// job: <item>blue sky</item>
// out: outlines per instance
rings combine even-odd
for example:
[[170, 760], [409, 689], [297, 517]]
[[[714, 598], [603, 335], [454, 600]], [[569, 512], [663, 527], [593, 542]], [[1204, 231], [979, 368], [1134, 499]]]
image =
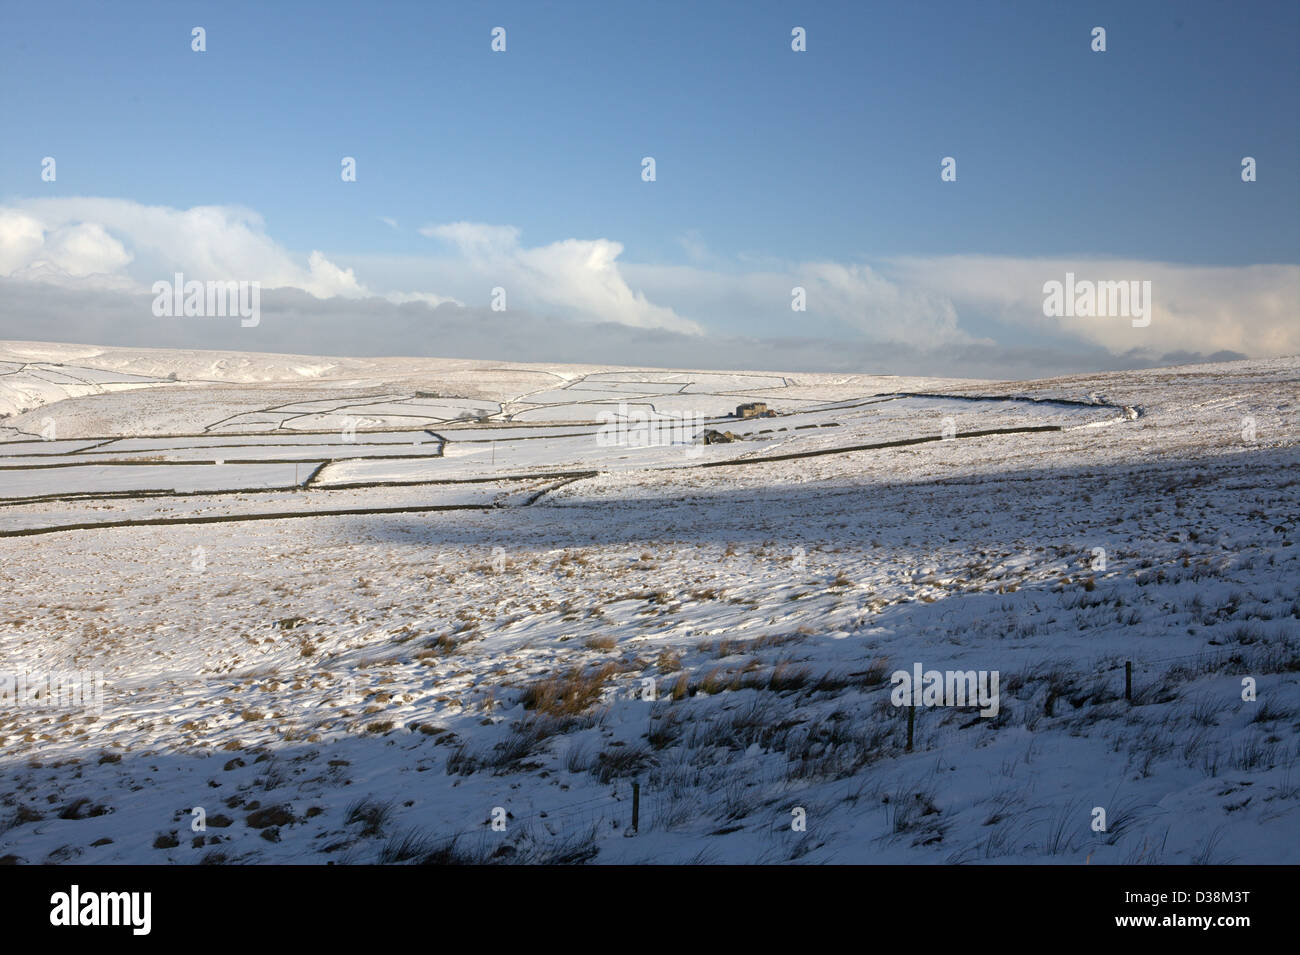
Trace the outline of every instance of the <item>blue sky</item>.
[[[654, 268], [689, 267], [735, 276], [757, 271], [797, 274], [801, 263], [865, 264], [889, 276], [888, 261], [969, 256], [1233, 267], [1300, 264], [1300, 3], [1274, 3], [466, 3], [10, 3], [0, 6], [0, 204], [99, 196], [182, 210], [203, 206], [247, 208], [279, 247], [301, 258], [318, 249], [372, 292], [412, 291], [420, 257], [446, 255], [449, 246], [417, 229], [460, 221], [516, 228], [521, 246], [535, 249], [570, 239], [616, 241], [627, 284], [704, 329], [735, 329], [742, 316], [703, 314], [708, 296], [645, 283]], [[1002, 308], [961, 299], [962, 291], [928, 290], [955, 300], [961, 328], [997, 340]], [[810, 307], [801, 327], [834, 337], [870, 337], [873, 328]], [[1014, 338], [1065, 342], [1060, 329], [1020, 326]], [[358, 182], [340, 182], [342, 156], [357, 158]], [[1258, 182], [1240, 181], [1241, 157], [1257, 158]], [[958, 182], [939, 181], [943, 156], [957, 158]], [[507, 53], [490, 52], [493, 26], [507, 28]], [[43, 156], [57, 157], [57, 181], [39, 180]], [[807, 29], [807, 53], [790, 50], [790, 29]], [[205, 27], [207, 52], [190, 50], [192, 26]], [[1090, 50], [1090, 30], [1107, 29], [1107, 52]], [[641, 181], [641, 157], [656, 158], [657, 181]], [[422, 292], [463, 301], [462, 289], [420, 288]]]

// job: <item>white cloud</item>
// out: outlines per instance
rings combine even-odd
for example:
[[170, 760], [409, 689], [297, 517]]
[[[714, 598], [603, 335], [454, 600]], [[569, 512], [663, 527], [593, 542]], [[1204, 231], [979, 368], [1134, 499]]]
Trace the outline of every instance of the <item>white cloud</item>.
[[454, 223], [426, 225], [418, 230], [420, 234], [428, 237], [441, 239], [456, 246], [464, 253], [480, 255], [507, 256], [517, 250], [520, 230], [513, 226], [501, 226], [463, 221]]
[[552, 310], [594, 321], [610, 321], [630, 326], [699, 333], [700, 326], [628, 286], [617, 261], [623, 245], [607, 239], [570, 239], [534, 248], [523, 247], [516, 227], [463, 222], [426, 226], [420, 232], [450, 244], [455, 254], [447, 258], [423, 262], [417, 269], [398, 268], [400, 283], [378, 291], [363, 283], [352, 268], [337, 264], [318, 251], [311, 252], [305, 264], [266, 233], [261, 217], [248, 209], [226, 206], [200, 206], [182, 209], [104, 198], [25, 199], [12, 208], [0, 208], [0, 275], [70, 285], [73, 278], [95, 275], [106, 288], [132, 283], [143, 290], [179, 271], [191, 279], [258, 281], [265, 289], [297, 288], [320, 298], [359, 298], [378, 294], [395, 303], [422, 301], [432, 305], [487, 300], [491, 287], [505, 286], [510, 309]]
[[971, 341], [970, 335], [959, 329], [957, 310], [945, 295], [902, 285], [887, 279], [866, 265], [842, 265], [835, 263], [809, 263], [799, 269], [795, 277], [804, 276], [811, 296], [834, 317], [880, 340], [918, 344], [945, 344]]
[[[975, 340], [958, 326], [958, 313], [946, 296], [927, 290], [907, 287], [885, 277], [868, 265], [827, 262], [772, 264], [762, 271], [724, 272], [692, 266], [629, 266], [626, 272], [656, 299], [672, 303], [689, 314], [706, 314], [732, 327], [770, 334], [803, 334], [811, 322], [825, 331], [848, 328], [873, 341], [924, 346], [971, 343]], [[805, 289], [806, 312], [792, 310], [793, 289], [797, 287]]]
[[395, 304], [403, 304], [413, 302], [422, 302], [433, 308], [443, 304], [452, 304], [464, 307], [465, 303], [455, 298], [442, 296], [433, 293], [419, 292], [393, 292], [382, 296], [388, 301]]
[[[198, 280], [215, 279], [260, 282], [265, 288], [296, 287], [323, 298], [338, 295], [358, 297], [368, 293], [351, 272], [335, 265], [318, 252], [311, 253], [307, 267], [265, 233], [261, 218], [247, 209], [221, 206], [198, 206], [183, 210], [160, 206], [147, 206], [126, 200], [95, 198], [64, 198], [21, 201], [16, 208], [0, 208], [0, 274], [21, 277], [25, 274], [46, 278], [59, 272], [73, 277], [96, 273], [120, 279], [127, 275], [144, 288], [178, 270]], [[125, 267], [133, 262], [138, 267], [128, 272]]]
[[321, 252], [313, 251], [309, 257], [310, 281], [305, 285], [294, 284], [293, 286], [305, 289], [318, 297], [325, 298], [336, 296], [355, 297], [365, 293], [364, 287], [358, 283], [352, 269], [344, 269], [331, 262]]
[[0, 207], [0, 274], [8, 275], [33, 263], [38, 257], [44, 245], [44, 231], [39, 220], [16, 210]]
[[45, 242], [45, 254], [54, 265], [71, 275], [77, 277], [118, 271], [132, 260], [132, 256], [119, 241], [109, 235], [101, 225], [94, 223], [82, 223], [55, 230]]
[[452, 244], [459, 256], [458, 266], [470, 271], [485, 288], [499, 286], [505, 289], [510, 304], [535, 309], [558, 308], [595, 320], [610, 321], [633, 327], [666, 329], [691, 334], [702, 333], [702, 327], [669, 308], [649, 301], [644, 293], [631, 289], [617, 260], [623, 250], [622, 244], [608, 239], [569, 239], [531, 248], [520, 245], [518, 228], [467, 222], [428, 225], [420, 229], [421, 234]]
[[[1192, 350], [1207, 353], [1230, 350], [1254, 357], [1300, 354], [1300, 265], [1194, 266], [1150, 261], [1091, 258], [1052, 258], [1034, 259], [976, 256], [891, 259], [890, 272], [906, 285], [950, 298], [958, 309], [977, 308], [1009, 324], [1049, 331], [1102, 347], [1117, 355], [1136, 348], [1158, 351]], [[1129, 318], [1048, 317], [1043, 314], [1044, 282], [1064, 282], [1067, 271], [1079, 281], [1151, 281], [1152, 312], [1149, 326], [1134, 328]]]
[[[323, 299], [487, 306], [496, 285], [508, 291], [506, 323], [549, 315], [575, 324], [612, 323], [636, 330], [702, 335], [704, 319], [712, 332], [755, 338], [815, 337], [886, 343], [913, 350], [973, 346], [1015, 349], [1032, 330], [1044, 345], [1087, 354], [1103, 348], [1113, 355], [1232, 351], [1259, 358], [1300, 353], [1300, 265], [1194, 266], [1131, 260], [970, 256], [905, 257], [873, 262], [726, 260], [710, 251], [694, 231], [680, 238], [692, 265], [639, 265], [620, 261], [625, 247], [611, 238], [569, 239], [528, 247], [515, 226], [464, 222], [425, 225], [418, 232], [445, 245], [422, 256], [354, 254], [346, 267], [315, 250], [304, 258], [274, 241], [255, 212], [237, 207], [207, 206], [179, 209], [104, 198], [25, 199], [0, 208], [0, 277], [87, 289], [147, 291], [155, 280], [183, 271], [187, 278], [259, 281], [265, 289], [297, 289]], [[1149, 327], [1135, 329], [1127, 318], [1057, 318], [1043, 315], [1043, 283], [1062, 280], [1067, 272], [1092, 281], [1150, 280], [1154, 307]], [[791, 311], [791, 289], [806, 288], [807, 312]]]

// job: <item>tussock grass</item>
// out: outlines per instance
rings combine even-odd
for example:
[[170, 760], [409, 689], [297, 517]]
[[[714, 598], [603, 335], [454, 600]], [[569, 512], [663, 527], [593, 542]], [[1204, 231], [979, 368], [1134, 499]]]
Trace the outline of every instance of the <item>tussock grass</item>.
[[873, 762], [897, 753], [901, 746], [895, 738], [897, 721], [864, 720], [856, 724], [844, 712], [830, 714], [826, 720], [801, 730], [772, 733], [769, 745], [783, 751], [788, 761], [785, 771], [786, 781], [848, 778]]
[[565, 757], [565, 764], [567, 771], [573, 774], [586, 773], [590, 767], [590, 762], [586, 748], [581, 743], [571, 746]]
[[693, 680], [685, 672], [678, 677], [671, 694], [674, 700], [699, 694], [714, 695], [728, 691], [735, 692], [750, 689], [781, 694], [803, 691], [807, 693], [838, 690], [851, 686], [875, 686], [883, 680], [883, 663], [880, 670], [873, 668], [848, 677], [826, 672], [815, 677], [812, 668], [787, 660], [779, 660], [770, 669], [755, 658], [751, 658], [740, 664], [731, 666], [721, 665], [712, 667]]
[[931, 789], [914, 790], [901, 785], [893, 794], [884, 796], [882, 800], [886, 808], [886, 818], [891, 832], [898, 835], [914, 832], [933, 822], [929, 817], [936, 816], [941, 812], [935, 802], [935, 791]]
[[754, 653], [762, 649], [779, 647], [804, 640], [812, 631], [806, 627], [792, 633], [780, 634], [775, 633], [749, 639], [723, 638], [716, 642], [703, 641], [696, 646], [700, 653], [712, 655], [719, 660], [731, 656]]
[[398, 864], [419, 859], [426, 859], [438, 850], [439, 844], [427, 834], [418, 829], [410, 829], [389, 838], [376, 857], [375, 864], [384, 865]]
[[643, 748], [630, 746], [618, 746], [609, 748], [598, 753], [592, 771], [601, 783], [608, 783], [616, 778], [632, 776], [646, 768], [652, 761], [651, 753]]
[[650, 720], [650, 726], [646, 736], [647, 742], [655, 749], [663, 749], [676, 743], [681, 737], [684, 729], [682, 722], [684, 718], [680, 711], [667, 707], [657, 707], [651, 711]]
[[1289, 719], [1295, 714], [1295, 709], [1277, 704], [1273, 699], [1266, 699], [1257, 709], [1250, 722], [1260, 724]]
[[384, 826], [391, 816], [393, 809], [392, 801], [384, 802], [362, 798], [351, 803], [345, 810], [345, 824], [350, 825], [362, 825], [360, 836], [364, 838], [380, 835]]
[[445, 768], [448, 775], [470, 775], [481, 767], [479, 761], [472, 753], [468, 744], [462, 742], [448, 755]]
[[1233, 769], [1244, 772], [1259, 769], [1272, 769], [1277, 763], [1278, 746], [1261, 734], [1256, 734], [1232, 749], [1229, 762]]
[[601, 698], [605, 685], [619, 668], [611, 663], [587, 669], [574, 668], [554, 676], [544, 678], [525, 687], [521, 700], [525, 708], [551, 716], [578, 716], [584, 713]]
[[426, 643], [422, 649], [414, 654], [415, 659], [423, 661], [435, 661], [453, 653], [461, 646], [470, 640], [469, 636], [458, 637], [451, 633], [443, 633]]
[[[594, 827], [590, 831], [581, 832], [567, 838], [522, 846], [492, 843], [482, 839], [474, 846], [466, 846], [459, 835], [439, 842], [430, 840], [433, 847], [418, 861], [419, 865], [489, 865], [493, 864], [558, 865], [585, 864], [595, 858], [599, 851], [595, 841], [596, 835]], [[427, 840], [421, 834], [412, 839]]]
[[682, 672], [674, 683], [670, 695], [672, 700], [677, 701], [684, 699], [689, 695], [690, 689], [690, 681], [688, 672]]
[[667, 650], [662, 650], [656, 658], [655, 663], [656, 668], [663, 673], [673, 673], [680, 669], [682, 661], [682, 656], [680, 651]]
[[768, 676], [765, 689], [777, 693], [788, 692], [801, 689], [809, 684], [811, 671], [809, 667], [799, 667], [788, 661], [783, 661], [776, 664]]
[[541, 746], [546, 740], [567, 728], [563, 724], [547, 720], [535, 720], [517, 724], [512, 733], [494, 746], [492, 754], [482, 761], [487, 765], [495, 769], [510, 768], [538, 752]]

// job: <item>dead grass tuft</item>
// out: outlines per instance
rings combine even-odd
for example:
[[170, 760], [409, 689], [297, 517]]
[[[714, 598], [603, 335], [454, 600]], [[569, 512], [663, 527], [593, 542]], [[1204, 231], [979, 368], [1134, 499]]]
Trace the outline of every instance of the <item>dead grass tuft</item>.
[[604, 686], [619, 668], [611, 663], [588, 669], [574, 668], [560, 674], [542, 679], [526, 687], [521, 700], [526, 709], [535, 710], [549, 716], [576, 716], [583, 713], [600, 699]]

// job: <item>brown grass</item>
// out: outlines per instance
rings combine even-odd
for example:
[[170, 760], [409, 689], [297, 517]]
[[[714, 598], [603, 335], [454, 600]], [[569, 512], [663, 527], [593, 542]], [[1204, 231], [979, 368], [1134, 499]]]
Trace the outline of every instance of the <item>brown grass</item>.
[[675, 701], [683, 699], [689, 694], [689, 674], [686, 672], [682, 672], [674, 683], [671, 694], [671, 698]]
[[537, 681], [524, 689], [522, 701], [526, 709], [531, 709], [550, 716], [579, 716], [599, 700], [605, 684], [618, 669], [615, 664], [610, 663], [585, 670], [577, 667], [560, 674]]
[[660, 652], [657, 657], [655, 663], [658, 670], [663, 673], [672, 673], [677, 671], [681, 668], [682, 657], [680, 652], [665, 649]]

